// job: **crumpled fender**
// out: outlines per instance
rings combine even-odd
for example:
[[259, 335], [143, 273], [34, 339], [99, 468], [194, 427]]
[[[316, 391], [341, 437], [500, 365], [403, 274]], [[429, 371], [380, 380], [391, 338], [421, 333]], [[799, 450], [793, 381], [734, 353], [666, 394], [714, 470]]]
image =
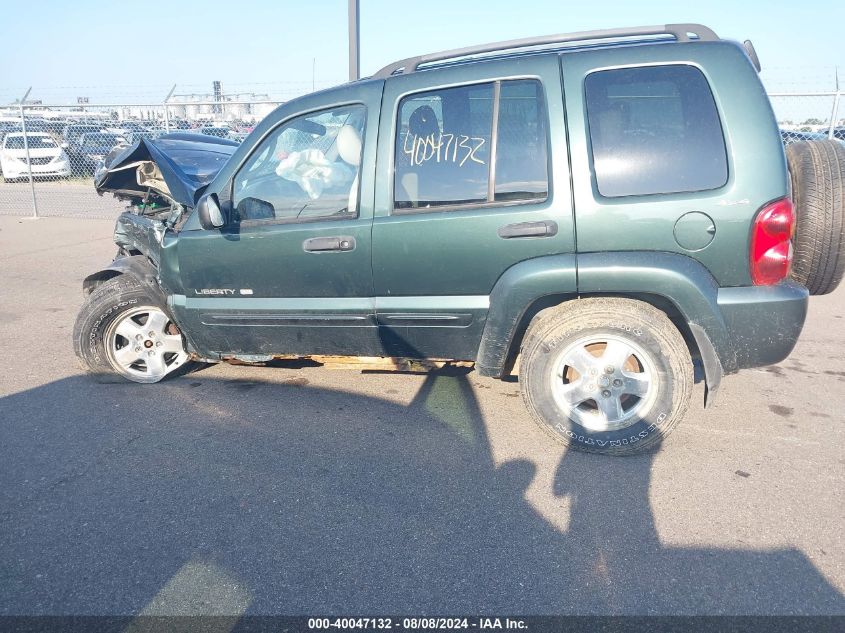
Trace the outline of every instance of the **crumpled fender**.
[[158, 282], [158, 271], [150, 261], [144, 255], [132, 255], [117, 258], [107, 267], [86, 277], [83, 281], [83, 292], [86, 296], [91, 294], [97, 287], [106, 281], [120, 275], [125, 274], [131, 275], [141, 282], [150, 287], [162, 301], [162, 305], [166, 305], [166, 298]]
[[151, 189], [185, 207], [193, 207], [197, 191], [209, 184], [239, 146], [231, 140], [195, 133], [172, 133], [153, 139], [141, 138], [130, 146], [115, 149], [106, 158], [103, 166], [95, 175], [94, 182], [97, 193], [111, 192], [123, 197], [143, 199]]

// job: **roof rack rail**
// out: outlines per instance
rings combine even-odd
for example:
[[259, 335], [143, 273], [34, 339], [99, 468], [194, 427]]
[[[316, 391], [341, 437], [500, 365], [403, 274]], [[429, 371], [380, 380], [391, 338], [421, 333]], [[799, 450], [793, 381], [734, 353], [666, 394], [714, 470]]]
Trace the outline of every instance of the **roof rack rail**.
[[720, 39], [712, 29], [699, 24], [669, 24], [664, 25], [576, 32], [572, 33], [510, 40], [427, 54], [401, 60], [387, 65], [375, 74], [374, 78], [386, 78], [393, 75], [415, 72], [420, 65], [479, 54], [523, 48], [590, 40], [635, 38], [660, 35], [672, 35], [677, 42], [691, 42], [690, 36], [694, 34], [696, 41], [715, 41]]

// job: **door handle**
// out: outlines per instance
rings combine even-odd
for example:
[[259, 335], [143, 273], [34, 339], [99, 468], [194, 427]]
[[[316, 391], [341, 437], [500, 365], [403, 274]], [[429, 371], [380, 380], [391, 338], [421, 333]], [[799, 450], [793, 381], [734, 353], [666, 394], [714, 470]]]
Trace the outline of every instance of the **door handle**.
[[343, 252], [355, 250], [356, 245], [355, 237], [350, 236], [333, 236], [331, 237], [318, 237], [306, 239], [303, 243], [303, 250], [307, 252]]
[[556, 235], [558, 230], [557, 222], [551, 221], [538, 221], [536, 222], [526, 222], [509, 224], [499, 228], [497, 232], [499, 237], [505, 239], [532, 237], [550, 237]]

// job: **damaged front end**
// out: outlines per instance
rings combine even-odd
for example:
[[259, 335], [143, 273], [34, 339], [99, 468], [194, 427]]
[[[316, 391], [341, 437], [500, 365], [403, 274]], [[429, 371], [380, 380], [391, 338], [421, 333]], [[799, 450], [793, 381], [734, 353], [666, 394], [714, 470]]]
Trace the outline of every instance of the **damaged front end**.
[[128, 201], [127, 211], [118, 218], [114, 237], [122, 255], [145, 255], [158, 266], [160, 246], [166, 228], [179, 228], [204, 188], [210, 183], [238, 147], [238, 143], [226, 139], [194, 133], [173, 133], [154, 139], [140, 138], [131, 145], [115, 148], [106, 157], [95, 173], [94, 184], [98, 194], [111, 193], [121, 200]]
[[193, 133], [173, 133], [154, 139], [141, 138], [130, 146], [116, 148], [106, 156], [102, 166], [96, 171], [94, 181], [96, 191], [100, 194], [110, 192], [119, 198], [137, 203], [177, 204], [187, 208], [193, 208], [198, 192], [209, 184], [238, 147], [236, 142], [216, 137]]

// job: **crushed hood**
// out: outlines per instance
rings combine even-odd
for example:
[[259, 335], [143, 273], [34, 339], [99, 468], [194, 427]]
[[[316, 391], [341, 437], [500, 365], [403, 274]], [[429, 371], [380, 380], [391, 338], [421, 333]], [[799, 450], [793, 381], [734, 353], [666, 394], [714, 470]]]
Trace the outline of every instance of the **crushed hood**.
[[104, 165], [95, 173], [94, 182], [96, 191], [100, 194], [111, 192], [120, 197], [142, 199], [151, 190], [165, 199], [193, 208], [197, 191], [210, 183], [237, 148], [239, 144], [228, 139], [193, 133], [173, 133], [153, 139], [141, 138], [131, 145], [113, 150], [104, 160]]

